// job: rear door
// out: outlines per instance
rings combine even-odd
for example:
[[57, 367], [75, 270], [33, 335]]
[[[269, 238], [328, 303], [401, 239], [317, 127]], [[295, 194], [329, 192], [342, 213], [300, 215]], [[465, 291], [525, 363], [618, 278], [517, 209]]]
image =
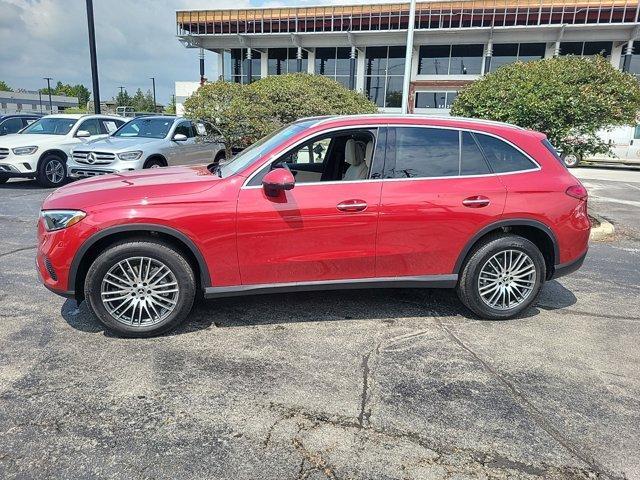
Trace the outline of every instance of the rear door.
[[451, 274], [459, 254], [472, 236], [484, 226], [500, 217], [505, 206], [506, 190], [499, 178], [492, 173], [473, 133], [456, 129], [414, 126], [390, 128], [381, 200], [377, 244], [376, 277], [401, 276], [417, 276]]

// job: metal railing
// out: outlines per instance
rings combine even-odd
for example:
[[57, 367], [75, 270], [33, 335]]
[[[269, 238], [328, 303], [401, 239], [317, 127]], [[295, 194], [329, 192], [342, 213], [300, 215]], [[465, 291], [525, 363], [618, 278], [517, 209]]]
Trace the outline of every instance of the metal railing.
[[[177, 36], [196, 35], [281, 33], [383, 31], [407, 29], [409, 19], [409, 3], [404, 3], [387, 4], [286, 8], [263, 8], [236, 10], [197, 10], [176, 12]], [[415, 29], [449, 29], [453, 28], [592, 24], [638, 23], [639, 0], [584, 0], [580, 2], [563, 0], [540, 1], [522, 0], [456, 0], [436, 2], [419, 2], [416, 9]]]

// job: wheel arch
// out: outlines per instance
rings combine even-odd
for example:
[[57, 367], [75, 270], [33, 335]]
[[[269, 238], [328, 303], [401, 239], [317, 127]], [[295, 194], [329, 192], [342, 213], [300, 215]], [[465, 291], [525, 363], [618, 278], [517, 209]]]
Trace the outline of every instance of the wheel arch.
[[37, 170], [39, 169], [43, 161], [46, 156], [52, 154], [60, 157], [63, 161], [67, 161], [69, 156], [66, 152], [60, 149], [54, 148], [46, 150], [39, 156], [38, 160]]
[[545, 224], [539, 221], [531, 219], [509, 219], [491, 223], [480, 230], [469, 240], [460, 254], [455, 264], [453, 273], [459, 274], [475, 245], [489, 236], [503, 232], [512, 233], [526, 238], [534, 243], [539, 249], [545, 259], [548, 280], [552, 277], [556, 266], [560, 263], [559, 258], [559, 246], [554, 232]]
[[84, 294], [83, 289], [86, 274], [93, 260], [105, 249], [118, 242], [128, 239], [141, 239], [160, 240], [171, 245], [185, 256], [194, 270], [198, 288], [203, 290], [211, 285], [209, 270], [205, 260], [197, 245], [187, 236], [178, 230], [163, 225], [135, 223], [134, 224], [114, 226], [97, 232], [83, 243], [74, 257], [69, 271], [68, 282], [68, 290], [73, 291], [76, 299], [82, 299]]

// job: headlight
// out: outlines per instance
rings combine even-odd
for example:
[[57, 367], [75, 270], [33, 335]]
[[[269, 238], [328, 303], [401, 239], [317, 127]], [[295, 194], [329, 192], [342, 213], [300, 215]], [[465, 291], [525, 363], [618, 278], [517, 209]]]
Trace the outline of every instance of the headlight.
[[86, 216], [85, 212], [77, 210], [43, 210], [40, 214], [45, 223], [45, 227], [47, 231], [53, 231], [67, 228], [79, 222]]
[[141, 157], [143, 152], [141, 151], [131, 151], [129, 152], [120, 153], [119, 152], [118, 157], [120, 160], [129, 161], [137, 160]]
[[32, 154], [36, 152], [38, 148], [37, 146], [24, 146], [26, 147], [21, 147], [13, 148], [12, 151], [15, 155], [28, 155]]

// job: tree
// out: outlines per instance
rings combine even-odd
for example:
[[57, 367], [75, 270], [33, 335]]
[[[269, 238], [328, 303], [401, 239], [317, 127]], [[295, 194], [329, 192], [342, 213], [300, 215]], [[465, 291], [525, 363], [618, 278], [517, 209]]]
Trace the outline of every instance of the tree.
[[117, 95], [115, 101], [116, 99], [116, 106], [121, 107], [128, 106], [132, 106], [132, 99], [130, 95], [128, 93], [126, 89], [122, 89]]
[[295, 73], [286, 75], [270, 76], [253, 83], [247, 87], [265, 96], [271, 104], [269, 108], [281, 124], [286, 124], [303, 117], [326, 115], [374, 113], [379, 109], [376, 105], [360, 93], [348, 89], [336, 81], [326, 76], [301, 73]]
[[0, 81], [0, 91], [5, 91], [12, 92], [13, 90], [8, 84], [1, 80]]
[[155, 111], [153, 98], [151, 93], [149, 89], [145, 95], [139, 87], [135, 94], [131, 99], [131, 106], [134, 106], [135, 111], [142, 112], [151, 112]]
[[176, 113], [176, 106], [175, 97], [173, 94], [172, 96], [168, 103], [165, 107], [164, 109], [164, 113], [170, 115], [175, 115]]
[[198, 90], [185, 101], [184, 105], [186, 114], [189, 118], [206, 120], [212, 123], [222, 135], [225, 146], [226, 157], [230, 158], [233, 148], [245, 148], [270, 132], [278, 128], [280, 124], [267, 109], [268, 100], [259, 93], [240, 84], [221, 81], [202, 85]]
[[525, 63], [520, 62], [504, 66], [467, 87], [458, 95], [452, 107], [451, 114], [507, 122], [545, 133], [551, 142], [564, 153], [573, 153], [579, 155], [609, 152], [609, 146], [595, 135], [600, 129], [621, 125], [634, 124], [640, 107], [640, 85], [634, 76], [618, 71], [604, 57], [584, 58], [568, 56]]
[[78, 100], [79, 109], [86, 109], [91, 93], [84, 85], [80, 84], [72, 85], [68, 84], [64, 84], [60, 81], [58, 81], [55, 87], [50, 89], [48, 88], [44, 88], [40, 89], [41, 94], [64, 95], [71, 97], [76, 97]]
[[152, 112], [156, 112], [156, 107], [153, 96], [150, 90], [147, 90], [147, 91], [145, 95], [145, 103], [147, 107], [146, 111]]
[[185, 101], [185, 114], [191, 118], [208, 120], [216, 126], [224, 137], [225, 145], [228, 157], [233, 148], [245, 148], [263, 136], [274, 131], [281, 126], [302, 117], [343, 114], [372, 113], [377, 111], [377, 107], [361, 94], [347, 89], [336, 81], [324, 76], [297, 73], [285, 75], [271, 76], [248, 85], [243, 85], [221, 81], [204, 85]]

